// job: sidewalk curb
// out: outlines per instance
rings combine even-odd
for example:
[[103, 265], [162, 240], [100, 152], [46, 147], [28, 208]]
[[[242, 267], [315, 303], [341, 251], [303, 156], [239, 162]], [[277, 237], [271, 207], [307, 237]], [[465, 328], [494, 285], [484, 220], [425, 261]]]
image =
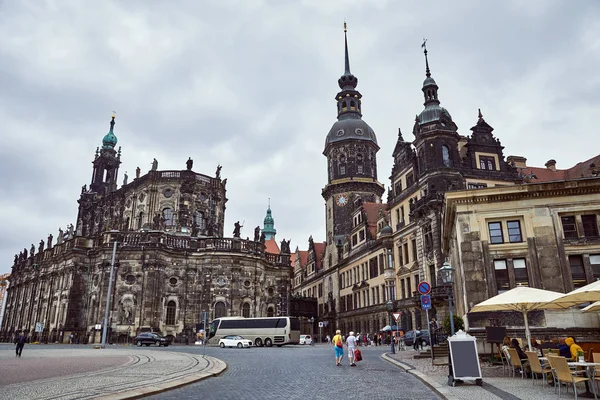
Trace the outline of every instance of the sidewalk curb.
[[425, 374], [419, 371], [413, 367], [400, 361], [394, 359], [388, 356], [385, 352], [382, 356], [383, 359], [395, 365], [403, 370], [408, 373], [412, 374], [424, 383], [444, 400], [459, 400], [459, 397], [454, 396], [450, 393], [449, 389], [437, 382], [431, 379]]
[[209, 363], [209, 367], [198, 373], [192, 374], [163, 384], [151, 385], [131, 390], [128, 390], [104, 396], [97, 397], [97, 399], [112, 400], [137, 399], [171, 390], [200, 381], [204, 379], [222, 374], [227, 368], [227, 364], [221, 360], [210, 356], [203, 356]]

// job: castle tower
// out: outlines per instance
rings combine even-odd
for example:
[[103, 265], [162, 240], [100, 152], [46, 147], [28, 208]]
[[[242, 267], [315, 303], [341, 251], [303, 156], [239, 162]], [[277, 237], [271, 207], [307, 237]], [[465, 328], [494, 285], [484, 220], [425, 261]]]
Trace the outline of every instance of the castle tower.
[[358, 80], [350, 71], [346, 23], [344, 24], [345, 44], [345, 71], [338, 81], [341, 91], [336, 95], [337, 109], [337, 120], [333, 125], [327, 136], [323, 153], [327, 157], [328, 165], [328, 182], [321, 192], [326, 203], [327, 251], [331, 254], [336, 254], [336, 244], [345, 240], [352, 228], [352, 220], [351, 215], [355, 205], [363, 201], [374, 202], [379, 202], [384, 191], [383, 185], [377, 181], [377, 169], [376, 154], [379, 149], [374, 131], [362, 118], [362, 95], [356, 89]]

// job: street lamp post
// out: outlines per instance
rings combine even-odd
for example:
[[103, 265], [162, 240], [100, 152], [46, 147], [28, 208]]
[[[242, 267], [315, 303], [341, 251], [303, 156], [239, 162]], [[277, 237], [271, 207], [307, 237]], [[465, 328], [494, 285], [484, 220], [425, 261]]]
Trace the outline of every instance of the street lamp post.
[[311, 324], [311, 345], [315, 346], [314, 345], [314, 323], [315, 319], [313, 315], [309, 320]]
[[104, 314], [102, 337], [101, 344], [101, 348], [105, 348], [107, 339], [107, 333], [109, 316], [110, 306], [110, 302], [113, 284], [114, 274], [114, 269], [116, 253], [117, 243], [116, 237], [113, 237], [114, 242], [113, 245], [112, 257], [110, 269], [110, 274], [109, 283], [106, 301], [105, 316]]
[[388, 300], [386, 304], [386, 307], [389, 314], [391, 343], [390, 344], [390, 350], [392, 354], [395, 354], [394, 336], [392, 328], [393, 324], [392, 312], [394, 311], [394, 307], [395, 291], [394, 289], [395, 285], [395, 271], [393, 263], [393, 251], [390, 247], [388, 250], [388, 259], [387, 266], [384, 271], [384, 279], [388, 288]]
[[[393, 321], [392, 314], [394, 307], [393, 300], [389, 299], [386, 304], [386, 308], [387, 308], [389, 314], [390, 328], [390, 333], [394, 333], [391, 330], [392, 325]], [[394, 339], [393, 335], [391, 335], [390, 348], [390, 352], [395, 355], [395, 350]]]
[[441, 281], [447, 286], [447, 290], [449, 306], [450, 328], [450, 336], [453, 336], [455, 332], [453, 314], [453, 287], [454, 273], [455, 269], [449, 264], [448, 260], [446, 260], [443, 265], [438, 271], [440, 276]]

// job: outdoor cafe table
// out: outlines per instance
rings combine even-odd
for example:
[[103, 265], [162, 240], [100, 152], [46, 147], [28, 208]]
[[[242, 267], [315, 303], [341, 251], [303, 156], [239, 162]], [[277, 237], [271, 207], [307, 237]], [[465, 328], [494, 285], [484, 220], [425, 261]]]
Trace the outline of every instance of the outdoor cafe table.
[[[595, 377], [595, 371], [597, 366], [600, 366], [600, 363], [586, 362], [568, 362], [567, 364], [571, 367], [579, 367], [586, 368], [586, 373], [588, 378], [590, 378], [590, 381], [586, 381], [586, 392], [585, 392], [577, 396], [592, 398], [596, 398], [594, 381]], [[590, 388], [589, 385], [591, 382], [594, 392], [590, 392]]]

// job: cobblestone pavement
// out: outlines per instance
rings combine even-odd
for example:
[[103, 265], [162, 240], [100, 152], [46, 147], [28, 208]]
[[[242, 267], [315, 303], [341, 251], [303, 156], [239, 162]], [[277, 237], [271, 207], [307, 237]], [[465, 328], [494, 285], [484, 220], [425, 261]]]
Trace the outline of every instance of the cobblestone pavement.
[[[2, 345], [0, 349], [0, 370], [5, 383], [0, 390], [0, 399], [88, 399], [92, 398], [119, 399], [159, 392], [220, 373], [226, 366], [219, 360], [201, 355], [169, 351], [172, 347], [159, 349], [112, 346], [98, 351], [87, 346], [26, 346], [22, 358], [14, 358], [14, 346]], [[21, 374], [27, 375], [28, 379], [22, 379]], [[17, 373], [10, 372], [11, 365]]]
[[[363, 355], [363, 361], [357, 363], [357, 367], [350, 367], [345, 357], [343, 366], [336, 368], [332, 347], [327, 345], [304, 346], [300, 345], [268, 348], [233, 349], [207, 348], [206, 353], [225, 361], [228, 367], [222, 375], [148, 398], [156, 400], [215, 399], [221, 400], [238, 399], [250, 400], [289, 399], [370, 399], [416, 399], [421, 400], [440, 399], [440, 397], [413, 375], [406, 373], [396, 366], [382, 359], [382, 354], [387, 350], [382, 347], [361, 348]], [[177, 350], [182, 351], [202, 351], [181, 346]]]
[[[508, 400], [543, 400], [557, 397], [552, 386], [540, 383], [540, 380], [536, 381], [534, 386], [531, 379], [523, 379], [518, 375], [514, 378], [505, 373], [501, 365], [492, 365], [485, 361], [481, 365], [483, 385], [480, 387], [468, 381], [455, 387], [447, 386], [448, 366], [433, 366], [430, 359], [414, 359], [415, 351], [407, 349], [393, 354], [388, 354], [387, 357], [402, 363], [404, 367], [413, 368], [409, 373], [414, 374], [428, 383], [450, 400], [495, 400], [499, 399]], [[573, 391], [571, 387], [568, 394], [564, 387], [561, 391], [561, 399], [575, 399]], [[584, 391], [584, 387], [582, 383], [577, 387], [580, 393]]]

